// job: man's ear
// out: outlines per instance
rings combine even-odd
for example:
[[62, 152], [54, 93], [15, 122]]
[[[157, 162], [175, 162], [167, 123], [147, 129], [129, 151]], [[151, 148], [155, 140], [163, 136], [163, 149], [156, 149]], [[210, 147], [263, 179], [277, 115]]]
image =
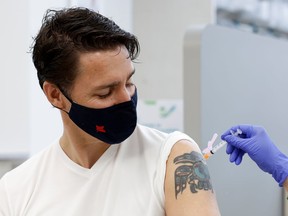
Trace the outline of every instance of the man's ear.
[[71, 108], [68, 107], [69, 105], [68, 101], [64, 96], [58, 87], [58, 86], [47, 81], [46, 80], [43, 84], [43, 90], [49, 102], [55, 107], [65, 111], [67, 111]]

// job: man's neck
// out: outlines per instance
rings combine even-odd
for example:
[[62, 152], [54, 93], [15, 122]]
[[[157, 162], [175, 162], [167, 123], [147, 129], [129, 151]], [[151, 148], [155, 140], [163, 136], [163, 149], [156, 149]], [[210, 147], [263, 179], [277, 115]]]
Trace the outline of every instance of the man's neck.
[[67, 156], [73, 161], [83, 167], [89, 169], [93, 166], [104, 153], [110, 146], [110, 145], [102, 142], [96, 139], [97, 138], [90, 137], [87, 139], [84, 137], [72, 135], [69, 136], [64, 132], [63, 136], [61, 137], [60, 142], [61, 147]]

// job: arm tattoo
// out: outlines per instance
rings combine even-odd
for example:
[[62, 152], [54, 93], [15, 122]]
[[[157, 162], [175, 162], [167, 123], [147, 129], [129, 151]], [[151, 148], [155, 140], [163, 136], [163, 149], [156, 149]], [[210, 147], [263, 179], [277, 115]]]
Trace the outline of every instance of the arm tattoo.
[[203, 158], [203, 157], [200, 153], [193, 151], [190, 153], [186, 153], [182, 155], [178, 156], [174, 159], [174, 164], [178, 165], [179, 164], [181, 165], [177, 167], [175, 171], [174, 177], [175, 181], [175, 192], [176, 200], [178, 194], [183, 192], [186, 188], [187, 184], [190, 185], [190, 192], [195, 193], [199, 192], [196, 190], [209, 190], [213, 191], [212, 185], [210, 181], [210, 177], [207, 165]]

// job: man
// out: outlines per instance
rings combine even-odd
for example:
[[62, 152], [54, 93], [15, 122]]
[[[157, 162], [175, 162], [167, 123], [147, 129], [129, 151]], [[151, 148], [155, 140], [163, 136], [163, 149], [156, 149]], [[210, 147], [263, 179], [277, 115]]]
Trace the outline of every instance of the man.
[[[274, 144], [263, 127], [250, 125], [240, 125], [231, 127], [220, 137], [228, 143], [226, 151], [230, 156], [230, 162], [234, 163], [238, 165], [242, 162], [242, 158], [245, 153], [248, 153], [252, 160], [254, 160], [261, 170], [272, 175], [274, 179], [278, 182], [280, 187], [284, 186], [286, 191], [288, 191], [288, 157], [281, 152]], [[242, 132], [241, 137], [231, 136], [230, 131], [235, 131], [239, 128]]]
[[220, 215], [207, 166], [197, 145], [190, 137], [179, 132], [168, 134], [137, 124], [136, 106], [137, 102], [137, 91], [132, 78], [135, 73], [133, 62], [139, 53], [139, 45], [135, 36], [119, 28], [114, 22], [99, 14], [84, 8], [74, 8], [55, 11], [49, 10], [44, 18], [42, 26], [35, 40], [33, 51], [33, 60], [36, 67], [40, 85], [50, 103], [60, 110], [63, 123], [63, 135], [50, 146], [17, 168], [5, 175], [0, 182], [0, 215], [39, 215], [56, 216], [102, 215], [111, 216], [147, 215], [152, 216]]

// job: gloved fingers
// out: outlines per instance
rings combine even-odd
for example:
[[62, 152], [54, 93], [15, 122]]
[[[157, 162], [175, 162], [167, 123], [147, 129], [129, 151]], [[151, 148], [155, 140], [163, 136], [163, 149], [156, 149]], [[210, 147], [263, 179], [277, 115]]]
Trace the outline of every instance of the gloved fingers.
[[243, 157], [246, 152], [240, 149], [236, 148], [232, 145], [228, 144], [226, 149], [226, 153], [230, 155], [230, 158], [229, 159], [231, 163], [235, 163], [237, 165], [241, 164], [242, 160]]
[[236, 162], [237, 157], [238, 158], [240, 151], [240, 149], [236, 148], [235, 147], [233, 151], [230, 155], [230, 161], [231, 163]]
[[226, 149], [226, 153], [229, 154], [231, 154], [235, 148], [234, 146], [228, 143], [227, 144]]
[[242, 131], [242, 135], [241, 133], [240, 137], [245, 138], [250, 138], [252, 137], [254, 133], [254, 129], [253, 125], [239, 125], [239, 129]]
[[242, 161], [243, 156], [245, 153], [246, 152], [240, 149], [238, 149], [234, 146], [228, 143], [226, 149], [226, 153], [230, 155], [230, 159], [229, 159], [231, 163], [235, 162], [236, 165], [239, 165]]
[[237, 165], [240, 165], [242, 161], [242, 159], [245, 153], [243, 150], [239, 150], [239, 153], [235, 161], [236, 166]]
[[237, 137], [233, 135], [228, 135], [225, 137], [225, 141], [230, 145], [232, 145], [237, 148], [242, 149], [243, 145], [245, 145], [246, 141], [246, 140], [239, 137]]

